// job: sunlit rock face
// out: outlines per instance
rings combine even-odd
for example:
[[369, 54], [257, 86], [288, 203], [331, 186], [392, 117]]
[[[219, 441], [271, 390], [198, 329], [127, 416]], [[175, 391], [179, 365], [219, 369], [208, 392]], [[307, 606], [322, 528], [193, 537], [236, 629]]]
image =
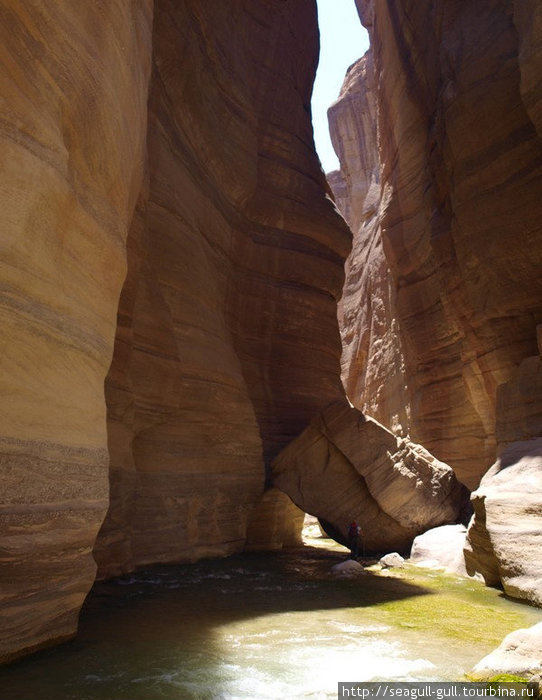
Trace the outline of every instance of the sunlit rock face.
[[326, 196], [327, 186], [314, 152], [309, 103], [318, 50], [315, 4], [274, 2], [118, 1], [87, 3], [6, 1], [1, 11], [4, 101], [1, 188], [3, 223], [2, 307], [2, 560], [10, 568], [2, 588], [2, 659], [70, 635], [75, 631], [79, 607], [96, 574], [91, 550], [108, 506], [108, 460], [110, 464], [109, 514], [94, 549], [102, 577], [152, 562], [183, 561], [242, 550], [248, 522], [263, 493], [266, 463], [325, 405], [343, 395], [339, 375], [340, 342], [335, 312], [351, 235]]
[[437, 460], [422, 447], [395, 435], [345, 402], [330, 405], [316, 417], [300, 436], [286, 447], [273, 463], [272, 470], [274, 484], [287, 493], [300, 508], [326, 522], [347, 541], [347, 531], [353, 519], [361, 526], [364, 554], [395, 551], [408, 552], [415, 536], [430, 528], [460, 519], [469, 493], [456, 479], [451, 468]]
[[202, 556], [224, 555], [243, 549], [248, 520], [264, 489], [265, 464], [300, 431], [323, 405], [342, 395], [339, 373], [340, 342], [335, 308], [343, 281], [343, 262], [349, 248], [350, 234], [327, 197], [325, 180], [314, 152], [309, 105], [318, 48], [316, 19], [313, 3], [252, 3], [248, 12], [241, 2], [211, 3], [162, 1], [154, 3], [154, 60], [149, 102], [148, 177], [133, 224], [128, 252], [129, 270], [121, 301], [114, 360], [106, 384], [111, 462], [111, 506], [95, 550], [102, 577], [151, 562], [192, 560]]
[[542, 438], [511, 443], [503, 452], [495, 464], [483, 477], [479, 487], [472, 495], [474, 516], [469, 526], [465, 553], [468, 573], [480, 572], [488, 585], [501, 585], [507, 594], [542, 606]]
[[340, 315], [344, 345], [343, 375], [350, 401], [377, 420], [419, 442], [451, 466], [462, 481], [473, 489], [496, 456], [496, 421], [507, 420], [497, 414], [497, 388], [511, 379], [521, 361], [536, 354], [536, 327], [542, 319], [542, 235], [540, 209], [542, 173], [540, 72], [542, 57], [540, 4], [534, 0], [495, 0], [483, 3], [440, 3], [434, 7], [414, 0], [375, 2], [358, 0], [358, 10], [371, 35], [372, 51], [347, 74], [340, 100], [330, 110], [330, 125], [341, 164], [337, 201], [355, 233], [352, 255], [347, 262], [345, 292]]
[[0, 440], [1, 484], [0, 527], [2, 572], [0, 590], [0, 660], [70, 635], [75, 631], [79, 609], [93, 581], [96, 567], [90, 553], [108, 503], [108, 463], [103, 382], [111, 360], [119, 294], [126, 271], [125, 242], [142, 178], [147, 117], [146, 106], [150, 71], [152, 10], [150, 1], [93, 3], [7, 1], [0, 9], [2, 108], [0, 132], [0, 196], [2, 205], [0, 318], [2, 331], [1, 376], [2, 387]]

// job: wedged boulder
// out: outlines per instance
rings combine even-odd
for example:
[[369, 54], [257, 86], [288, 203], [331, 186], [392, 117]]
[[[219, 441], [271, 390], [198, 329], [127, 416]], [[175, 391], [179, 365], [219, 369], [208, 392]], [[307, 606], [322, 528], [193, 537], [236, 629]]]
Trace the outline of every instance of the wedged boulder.
[[467, 530], [461, 523], [453, 525], [446, 525], [431, 529], [415, 538], [411, 552], [410, 561], [418, 565], [426, 565], [430, 562], [436, 567], [443, 567], [447, 572], [463, 576], [467, 576], [463, 551]]
[[542, 622], [529, 628], [516, 630], [506, 636], [500, 646], [484, 658], [477, 664], [469, 675], [474, 679], [485, 680], [499, 674], [511, 674], [521, 676], [529, 679], [535, 677], [539, 678], [542, 673]]
[[510, 444], [483, 478], [479, 487], [472, 495], [474, 514], [468, 530], [465, 554], [468, 573], [480, 572], [488, 585], [502, 585], [507, 595], [528, 600], [537, 605], [542, 604], [542, 438], [538, 438]]
[[274, 485], [286, 492], [301, 509], [318, 517], [328, 523], [346, 538], [349, 524], [354, 518], [362, 527], [362, 542], [360, 553], [367, 554], [386, 551], [407, 551], [416, 535], [432, 527], [457, 521], [467, 497], [466, 489], [457, 481], [450, 467], [437, 460], [421, 446], [399, 437], [346, 403], [336, 402], [322, 411], [300, 435], [282, 451], [272, 465], [272, 477]]

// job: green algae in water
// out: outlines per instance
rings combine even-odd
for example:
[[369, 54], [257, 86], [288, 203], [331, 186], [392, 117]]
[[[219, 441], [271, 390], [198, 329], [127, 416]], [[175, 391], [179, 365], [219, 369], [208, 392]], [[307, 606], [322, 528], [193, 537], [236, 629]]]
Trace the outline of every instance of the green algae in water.
[[431, 632], [436, 637], [444, 639], [458, 639], [479, 646], [488, 652], [498, 646], [505, 635], [516, 629], [534, 624], [542, 614], [520, 603], [508, 601], [499, 590], [488, 588], [479, 581], [460, 578], [432, 571], [424, 571], [412, 566], [406, 566], [405, 575], [409, 581], [427, 590], [428, 595], [382, 603], [379, 607], [402, 627]]
[[429, 573], [406, 570], [398, 578], [368, 574], [354, 581], [335, 580], [330, 573], [331, 566], [344, 558], [344, 554], [309, 548], [285, 555], [254, 555], [200, 563], [192, 566], [156, 567], [119, 580], [96, 585], [82, 614], [79, 637], [73, 642], [38, 655], [0, 672], [0, 689], [5, 700], [162, 700], [302, 698], [337, 698], [337, 681], [398, 680], [458, 680], [513, 629], [529, 626], [542, 619], [542, 611], [508, 601], [477, 583]]

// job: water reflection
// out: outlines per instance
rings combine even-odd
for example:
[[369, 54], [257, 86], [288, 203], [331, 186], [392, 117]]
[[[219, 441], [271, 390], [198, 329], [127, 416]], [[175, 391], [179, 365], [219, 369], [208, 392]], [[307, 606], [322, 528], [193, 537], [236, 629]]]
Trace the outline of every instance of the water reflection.
[[[354, 581], [332, 579], [329, 569], [343, 554], [321, 549], [310, 548], [286, 555], [250, 555], [188, 566], [156, 567], [135, 575], [95, 586], [81, 616], [80, 633], [74, 642], [38, 655], [1, 672], [2, 697], [11, 700], [155, 700], [306, 698], [336, 698], [338, 681], [391, 680], [455, 680], [496, 644], [510, 630], [542, 619], [542, 613], [499, 599], [498, 594], [473, 583], [449, 582], [443, 591], [429, 581], [412, 582], [369, 575]], [[493, 623], [491, 635], [480, 634], [480, 620], [471, 621], [473, 610], [480, 612], [487, 628]], [[437, 618], [451, 616], [457, 614], [450, 631]]]

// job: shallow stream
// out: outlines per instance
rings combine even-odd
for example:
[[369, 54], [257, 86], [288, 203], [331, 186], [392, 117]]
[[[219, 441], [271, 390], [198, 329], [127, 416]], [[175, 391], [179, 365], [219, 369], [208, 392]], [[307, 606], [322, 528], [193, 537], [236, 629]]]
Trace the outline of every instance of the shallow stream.
[[336, 580], [330, 573], [331, 566], [345, 558], [345, 550], [308, 547], [291, 553], [247, 555], [186, 566], [155, 567], [121, 579], [96, 585], [82, 612], [78, 637], [72, 642], [41, 653], [0, 671], [0, 697], [5, 700], [114, 700], [306, 699], [337, 698], [337, 681], [400, 680], [457, 680], [514, 629], [542, 621], [542, 611], [504, 599], [501, 593], [478, 583], [411, 568], [389, 577], [370, 573], [357, 580]]

